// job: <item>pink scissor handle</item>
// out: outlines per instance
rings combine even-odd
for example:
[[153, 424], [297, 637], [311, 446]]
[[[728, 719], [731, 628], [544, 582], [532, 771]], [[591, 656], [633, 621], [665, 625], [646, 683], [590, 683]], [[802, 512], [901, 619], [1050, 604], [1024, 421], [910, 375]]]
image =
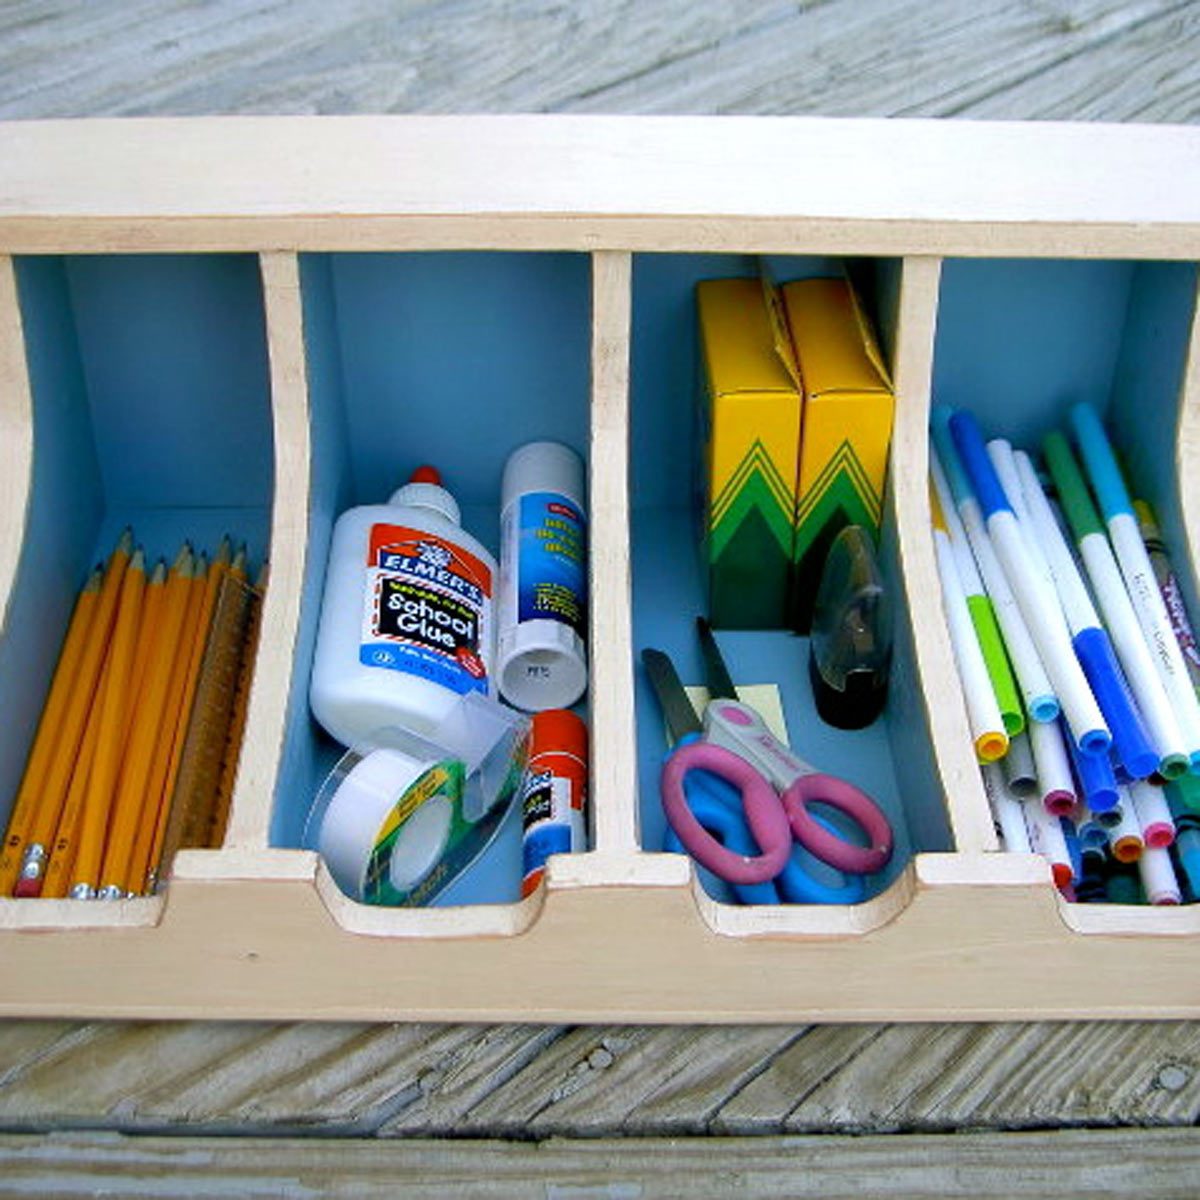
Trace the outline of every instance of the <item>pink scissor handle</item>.
[[[668, 822], [687, 852], [699, 863], [727, 882], [744, 885], [763, 883], [775, 878], [783, 869], [791, 852], [792, 838], [787, 817], [773, 788], [753, 766], [731, 751], [701, 740], [679, 746], [665, 761], [660, 779], [664, 811]], [[684, 791], [684, 777], [692, 770], [704, 770], [718, 776], [739, 790], [747, 826], [762, 852], [759, 856], [740, 855], [726, 848], [702, 827], [689, 808]]]
[[[798, 842], [820, 860], [841, 871], [852, 874], [871, 874], [883, 868], [890, 859], [893, 849], [893, 833], [887, 818], [871, 798], [847, 781], [826, 774], [814, 773], [797, 778], [784, 792], [782, 800], [792, 832]], [[860, 827], [870, 843], [868, 847], [857, 846], [831, 832], [814, 819], [806, 806], [811, 803], [821, 803], [844, 814]]]

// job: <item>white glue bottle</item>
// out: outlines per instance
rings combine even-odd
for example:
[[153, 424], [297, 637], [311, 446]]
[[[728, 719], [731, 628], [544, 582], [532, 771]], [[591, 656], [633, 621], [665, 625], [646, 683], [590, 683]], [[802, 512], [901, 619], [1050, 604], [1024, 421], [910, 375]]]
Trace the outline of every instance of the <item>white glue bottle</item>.
[[497, 661], [497, 678], [502, 696], [515, 707], [532, 712], [569, 707], [581, 697], [587, 685], [585, 642], [587, 623], [587, 526], [584, 505], [584, 468], [581, 459], [569, 446], [541, 440], [522, 446], [509, 457], [503, 473], [501, 529], [501, 575]]
[[310, 688], [310, 705], [317, 720], [342, 745], [353, 746], [384, 727], [396, 727], [429, 736], [465, 693], [475, 692], [495, 697], [492, 674], [495, 647], [494, 594], [497, 564], [485, 547], [461, 528], [459, 507], [432, 467], [422, 467], [383, 505], [358, 506], [343, 513], [334, 527]]

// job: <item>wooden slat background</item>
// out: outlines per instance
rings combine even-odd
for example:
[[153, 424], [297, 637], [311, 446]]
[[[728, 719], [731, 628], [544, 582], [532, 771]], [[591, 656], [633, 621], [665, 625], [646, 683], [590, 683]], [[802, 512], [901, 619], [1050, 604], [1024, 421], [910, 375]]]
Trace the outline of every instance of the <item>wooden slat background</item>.
[[[462, 1194], [675, 1195], [700, 1178], [711, 1195], [873, 1195], [1197, 1194], [1200, 1028], [1192, 1023], [700, 1028], [78, 1023], [0, 1022], [0, 1189], [86, 1195], [99, 1188], [149, 1195], [308, 1194], [341, 1186], [356, 1195], [439, 1194], [450, 1181]], [[890, 2], [886, 0], [686, 0], [505, 3], [486, 0], [251, 0], [242, 3], [133, 0], [104, 4], [9, 0], [0, 4], [0, 117], [230, 113], [507, 111], [800, 113], [1193, 122], [1200, 116], [1200, 4], [1159, 0], [1034, 0]], [[426, 1142], [445, 1137], [510, 1141]], [[229, 1133], [272, 1141], [202, 1137]]]

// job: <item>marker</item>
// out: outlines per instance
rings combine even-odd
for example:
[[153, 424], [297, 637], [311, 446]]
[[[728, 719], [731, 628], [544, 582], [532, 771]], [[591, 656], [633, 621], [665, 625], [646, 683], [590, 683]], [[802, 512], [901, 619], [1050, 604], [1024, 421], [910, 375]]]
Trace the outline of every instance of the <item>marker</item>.
[[1014, 456], [1015, 469], [1022, 490], [1033, 541], [1042, 551], [1067, 621], [1075, 653], [1112, 734], [1117, 755], [1131, 778], [1145, 778], [1157, 769], [1159, 760], [1118, 663], [1108, 634], [1102, 626], [1072, 554], [1027, 454], [1018, 451]]
[[1142, 629], [1102, 523], [1092, 501], [1081, 470], [1065, 437], [1056, 431], [1043, 440], [1043, 452], [1065, 516], [1075, 540], [1113, 644], [1159, 758], [1158, 773], [1172, 780], [1189, 771], [1189, 758], [1183, 732], [1142, 633]]
[[[1025, 724], [1025, 717], [992, 602], [987, 593], [948, 483], [937, 457], [934, 453], [930, 458], [930, 470], [969, 611], [1005, 729], [1011, 739], [1023, 731]], [[1012, 758], [1012, 745], [1006, 758]]]
[[1102, 850], [1088, 848], [1084, 846], [1081, 853], [1081, 865], [1079, 877], [1075, 885], [1076, 901], [1083, 903], [1096, 903], [1105, 901], [1105, 856]]
[[1182, 901], [1182, 894], [1168, 850], [1147, 848], [1138, 860], [1137, 864], [1143, 890], [1150, 904], [1158, 906], [1179, 905]]
[[1200, 704], [1191, 683], [1145, 548], [1125, 484], [1100, 418], [1091, 406], [1080, 403], [1071, 409], [1071, 420], [1084, 462], [1107, 526], [1120, 570], [1157, 670], [1180, 723], [1193, 773], [1200, 773]]
[[981, 505], [992, 542], [1054, 690], [1062, 706], [1075, 744], [1085, 756], [1106, 755], [1113, 739], [1072, 648], [1069, 630], [1055, 594], [1046, 586], [1031, 556], [1024, 536], [984, 447], [982, 435], [973, 415], [960, 409], [950, 418], [950, 430]]
[[1081, 753], [1071, 739], [1064, 738], [1069, 750], [1073, 768], [1081, 794], [1080, 798], [1096, 816], [1101, 817], [1112, 812], [1119, 802], [1116, 778], [1108, 755], [1088, 755]]
[[1005, 781], [999, 765], [994, 763], [981, 764], [981, 772], [985, 791], [992, 811], [994, 823], [1003, 843], [1004, 849], [1010, 852], [1021, 853], [1032, 852], [1022, 801], [1012, 794]]
[[1172, 849], [1174, 859], [1178, 869], [1177, 876], [1181, 874], [1192, 899], [1200, 898], [1200, 829], [1188, 828], [1178, 834]]
[[1133, 499], [1133, 506], [1142, 539], [1148, 555], [1194, 690], [1200, 691], [1200, 650], [1189, 617], [1179, 581], [1168, 556], [1166, 545], [1151, 506], [1143, 500]]
[[1106, 881], [1106, 898], [1108, 902], [1117, 904], [1140, 905], [1147, 902], [1141, 883], [1140, 873], [1137, 867], [1118, 864], [1109, 860]]
[[1022, 799], [1035, 794], [1040, 796], [1039, 779], [1028, 735], [1023, 732], [1010, 738], [1008, 751], [999, 761], [1009, 788], [1014, 794]]
[[1084, 850], [1103, 853], [1109, 845], [1109, 836], [1108, 829], [1099, 821], [1095, 818], [1085, 806], [1080, 809], [1076, 819], [1076, 833]]
[[1050, 723], [1030, 722], [1027, 735], [1034, 762], [1039, 791], [1044, 807], [1054, 815], [1068, 815], [1074, 808], [1078, 799], [1071, 771], [1069, 752], [1059, 722]]
[[936, 557], [952, 646], [962, 686], [976, 756], [981, 763], [993, 762], [1007, 751], [1009, 741], [970, 617], [937, 496], [931, 485], [930, 496]]
[[[1076, 832], [1074, 821], [1064, 817], [1058, 819], [1068, 853], [1072, 876], [1072, 887], [1081, 879], [1083, 868], [1082, 846]], [[1077, 899], [1076, 895], [1072, 892], [1068, 899]]]
[[1070, 885], [1074, 877], [1074, 869], [1060, 818], [1049, 813], [1038, 799], [1030, 798], [1022, 802], [1031, 847], [1033, 851], [1042, 855], [1050, 862], [1054, 883], [1061, 888]]
[[1146, 845], [1156, 849], [1170, 846], [1175, 838], [1175, 824], [1163, 787], [1140, 779], [1129, 784], [1128, 792]]
[[931, 429], [935, 450], [934, 456], [941, 466], [995, 613], [1026, 712], [1034, 722], [1054, 722], [1059, 715], [1060, 706], [1022, 615], [1020, 608], [992, 546], [979, 503], [972, 489], [949, 429], [952, 410], [943, 404], [934, 407]]
[[1110, 848], [1112, 855], [1118, 862], [1127, 863], [1137, 862], [1141, 857], [1145, 848], [1141, 825], [1138, 821], [1135, 809], [1127, 789], [1120, 788], [1121, 801], [1114, 812], [1119, 814], [1119, 821], [1109, 831]]

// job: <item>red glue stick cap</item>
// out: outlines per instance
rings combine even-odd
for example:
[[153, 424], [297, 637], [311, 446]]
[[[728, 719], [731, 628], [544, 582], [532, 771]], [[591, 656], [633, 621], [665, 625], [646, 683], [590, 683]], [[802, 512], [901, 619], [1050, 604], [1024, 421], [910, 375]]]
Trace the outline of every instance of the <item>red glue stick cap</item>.
[[588, 734], [585, 722], [575, 713], [568, 709], [552, 709], [533, 714], [532, 719], [531, 757], [546, 752], [558, 752], [571, 754], [586, 764], [588, 749]]

